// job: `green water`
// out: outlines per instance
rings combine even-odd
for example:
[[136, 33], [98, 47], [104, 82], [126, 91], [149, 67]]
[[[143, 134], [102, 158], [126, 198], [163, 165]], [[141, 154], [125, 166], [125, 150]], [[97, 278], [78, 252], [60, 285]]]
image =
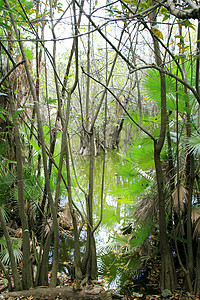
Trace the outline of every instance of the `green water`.
[[[103, 219], [98, 229], [95, 234], [97, 253], [99, 258], [111, 241], [116, 231], [119, 231], [124, 225], [126, 221], [126, 217], [128, 217], [130, 213], [120, 194], [116, 191], [118, 186], [127, 184], [126, 183], [118, 173], [124, 161], [117, 151], [110, 151], [106, 154], [105, 167], [105, 172], [103, 194]], [[100, 218], [101, 210], [101, 198], [102, 182], [103, 160], [103, 155], [100, 155], [94, 158], [94, 182], [93, 205], [94, 225], [97, 224]], [[75, 163], [78, 180], [82, 188], [88, 192], [89, 176], [89, 157], [76, 156], [74, 161]], [[60, 255], [62, 261], [73, 260], [73, 239], [67, 238], [63, 238], [60, 242]], [[76, 189], [78, 192], [78, 198], [74, 189], [73, 194], [73, 198], [77, 205], [81, 208], [80, 199], [85, 210], [85, 201], [83, 193], [82, 194], [76, 185]], [[61, 200], [61, 205], [65, 206], [67, 199], [65, 198]], [[83, 230], [82, 238], [84, 239], [84, 232]], [[84, 241], [83, 242], [83, 248], [84, 246]]]
[[[98, 243], [107, 242], [109, 238], [117, 228], [123, 224], [126, 213], [126, 207], [123, 203], [120, 196], [117, 192], [117, 188], [119, 185], [123, 185], [123, 179], [118, 175], [118, 171], [123, 162], [122, 158], [117, 151], [110, 151], [106, 154], [105, 169], [104, 185], [103, 194], [103, 217], [96, 241], [98, 247]], [[93, 204], [94, 224], [98, 222], [100, 217], [101, 209], [101, 192], [102, 182], [103, 160], [103, 155], [98, 155], [100, 156], [95, 157], [94, 166], [94, 183]], [[84, 188], [88, 188], [89, 166], [89, 158], [78, 158], [81, 167], [77, 169], [81, 183]]]

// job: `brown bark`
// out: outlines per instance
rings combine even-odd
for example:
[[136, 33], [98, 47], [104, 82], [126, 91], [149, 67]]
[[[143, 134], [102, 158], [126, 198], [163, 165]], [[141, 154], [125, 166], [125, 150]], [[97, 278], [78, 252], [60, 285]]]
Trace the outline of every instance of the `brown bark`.
[[[13, 252], [12, 245], [9, 235], [6, 225], [6, 223], [4, 217], [2, 213], [1, 208], [0, 209], [0, 221], [3, 232], [5, 236], [7, 246], [11, 263], [12, 274], [14, 283], [14, 288], [16, 291], [21, 290], [22, 290], [22, 283], [21, 283], [19, 275], [17, 270], [17, 266]], [[5, 277], [9, 278], [9, 276], [5, 270], [7, 276]], [[7, 280], [9, 280], [8, 282], [10, 283], [10, 279]]]
[[120, 139], [120, 134], [122, 130], [124, 122], [124, 118], [120, 119], [122, 120], [118, 119], [117, 125], [115, 125], [113, 130], [111, 134], [111, 139], [109, 143], [109, 147], [113, 149], [117, 149], [119, 145]]
[[88, 279], [96, 279], [97, 275], [97, 266], [96, 249], [94, 236], [93, 227], [93, 190], [94, 162], [94, 133], [92, 132], [90, 136], [90, 158], [89, 179], [89, 190], [88, 194], [86, 198], [87, 216], [87, 239], [85, 255], [83, 261], [83, 271]]
[[[59, 234], [56, 208], [55, 208], [51, 191], [49, 174], [48, 172], [46, 152], [46, 148], [43, 130], [40, 112], [39, 105], [36, 94], [35, 88], [33, 84], [33, 80], [31, 76], [27, 60], [24, 49], [23, 44], [20, 39], [20, 35], [13, 15], [11, 12], [10, 6], [7, 0], [4, 0], [5, 6], [9, 9], [9, 13], [11, 20], [13, 26], [17, 37], [21, 53], [24, 60], [25, 69], [28, 81], [35, 105], [38, 123], [38, 130], [39, 132], [42, 151], [44, 171], [48, 197], [51, 208], [53, 218], [54, 238], [54, 253], [52, 271], [51, 284], [56, 287], [57, 279], [58, 255], [59, 238]], [[26, 270], [26, 274], [24, 273], [25, 288], [29, 288], [32, 284], [29, 273], [30, 273], [29, 267], [30, 261], [30, 256], [28, 252], [30, 248], [30, 243], [28, 248], [27, 240], [29, 236], [28, 228], [23, 228], [23, 234], [24, 234], [23, 238], [23, 242], [26, 242], [24, 249], [25, 253], [24, 257], [27, 261], [22, 268]], [[20, 187], [23, 186], [23, 178], [19, 181]], [[20, 206], [20, 210], [24, 211], [24, 206], [22, 203]], [[20, 168], [18, 172], [23, 172]], [[20, 152], [19, 154], [19, 160], [20, 158]], [[19, 195], [22, 196], [24, 195]], [[24, 198], [19, 198], [22, 199]], [[23, 227], [23, 223], [22, 226]]]
[[158, 141], [154, 141], [154, 157], [156, 173], [158, 193], [159, 199], [159, 226], [160, 242], [161, 264], [160, 284], [161, 290], [168, 289], [172, 291], [176, 289], [177, 282], [173, 259], [172, 260], [172, 255], [170, 250], [168, 238], [167, 233], [166, 218], [165, 205], [164, 188], [165, 190], [162, 164], [160, 159], [160, 155], [164, 142], [165, 138], [166, 126], [166, 91], [165, 74], [160, 71], [161, 83], [161, 126], [160, 133]]
[[66, 163], [67, 174], [68, 194], [68, 199], [70, 212], [72, 219], [74, 230], [74, 265], [75, 275], [75, 279], [78, 280], [82, 279], [81, 261], [80, 252], [80, 244], [79, 239], [78, 226], [75, 212], [73, 206], [72, 198], [71, 183], [70, 167], [69, 162], [70, 160], [68, 146], [67, 142], [68, 143], [66, 135], [65, 136], [64, 143], [65, 147]]
[[[161, 290], [168, 289], [174, 291], [177, 286], [177, 281], [175, 269], [171, 251], [170, 248], [167, 233], [165, 202], [164, 190], [165, 190], [163, 171], [160, 157], [161, 151], [163, 147], [165, 139], [167, 122], [166, 105], [166, 81], [165, 74], [161, 68], [159, 72], [160, 76], [161, 94], [161, 117], [160, 132], [158, 140], [154, 140], [154, 158], [156, 173], [158, 194], [159, 200], [159, 227], [160, 243], [161, 263], [160, 286]], [[150, 32], [152, 36], [154, 45], [155, 60], [157, 65], [161, 66], [163, 62], [162, 61], [159, 43], [155, 36]], [[152, 20], [154, 21], [156, 20], [155, 11], [152, 14]]]
[[168, 289], [172, 291], [174, 291], [177, 285], [176, 274], [173, 261], [172, 256], [170, 249], [169, 244], [167, 233], [166, 218], [165, 206], [164, 189], [164, 184], [162, 166], [160, 158], [160, 152], [157, 146], [157, 144], [155, 141], [154, 146], [154, 156], [156, 172], [157, 184], [158, 188], [159, 204], [159, 227], [160, 243], [161, 265], [160, 282], [160, 286], [161, 290]]
[[16, 118], [16, 114], [13, 96], [11, 94], [9, 98], [10, 99], [11, 113], [12, 113], [15, 138], [16, 153], [17, 167], [17, 175], [18, 197], [18, 204], [19, 214], [21, 222], [22, 227], [23, 245], [23, 256], [22, 261], [23, 265], [22, 272], [22, 282], [23, 288], [28, 289], [33, 286], [32, 269], [31, 255], [30, 244], [30, 238], [28, 222], [27, 216], [25, 210], [24, 194], [23, 179], [23, 174], [22, 151], [21, 146], [20, 135], [18, 125], [18, 118]]
[[[188, 191], [187, 196], [186, 210], [187, 214], [186, 226], [187, 230], [187, 255], [186, 259], [187, 265], [187, 270], [189, 271], [190, 279], [191, 283], [193, 281], [194, 273], [194, 263], [193, 250], [192, 223], [192, 201], [193, 195], [194, 173], [194, 157], [192, 152], [187, 150], [186, 153], [186, 161], [185, 170], [186, 180], [185, 185]], [[187, 111], [186, 118], [186, 135], [188, 138], [191, 137], [192, 130], [191, 125], [191, 117], [189, 112], [188, 112]], [[187, 79], [185, 69], [184, 61], [182, 59], [183, 80], [187, 83]], [[189, 111], [190, 106], [189, 102], [185, 102], [185, 105], [188, 110]], [[186, 95], [187, 93], [187, 88], [188, 87], [184, 86], [184, 91]], [[181, 42], [184, 46], [184, 41], [181, 37], [180, 40]], [[180, 28], [180, 34], [182, 34], [182, 28]], [[188, 289], [189, 287], [193, 284], [189, 284]], [[191, 288], [190, 292], [192, 292]]]
[[[44, 250], [43, 248], [43, 253], [40, 258], [42, 260], [40, 261], [39, 261], [37, 273], [36, 277], [35, 286], [48, 286], [48, 281], [49, 263], [49, 251], [52, 240], [53, 235], [53, 231], [52, 228], [49, 232], [45, 241]], [[41, 246], [42, 248], [42, 245]]]
[[77, 299], [94, 300], [92, 299], [101, 300], [108, 300], [115, 299], [117, 298], [112, 297], [112, 292], [110, 291], [104, 291], [104, 289], [100, 286], [94, 286], [93, 288], [89, 286], [87, 289], [87, 287], [83, 289], [76, 292], [74, 291], [73, 287], [50, 288], [46, 288], [42, 287], [26, 291], [11, 293], [7, 293], [3, 295], [8, 299], [8, 297], [32, 297], [42, 299], [47, 299], [51, 300], [59, 298], [73, 300]]

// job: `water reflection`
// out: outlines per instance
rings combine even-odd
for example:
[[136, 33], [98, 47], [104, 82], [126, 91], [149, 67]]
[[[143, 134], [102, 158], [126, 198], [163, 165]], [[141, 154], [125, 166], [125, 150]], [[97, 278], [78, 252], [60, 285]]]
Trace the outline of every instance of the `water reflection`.
[[[95, 234], [96, 241], [97, 255], [101, 255], [103, 250], [108, 244], [111, 241], [112, 237], [117, 230], [124, 225], [124, 220], [127, 214], [126, 205], [120, 200], [119, 195], [115, 193], [117, 185], [121, 184], [122, 185], [126, 184], [122, 178], [117, 173], [120, 167], [123, 163], [123, 160], [117, 151], [109, 151], [106, 155], [106, 157], [104, 187], [103, 198], [103, 218], [101, 224]], [[94, 220], [94, 224], [99, 222], [101, 211], [101, 188], [103, 164], [103, 155], [95, 156], [94, 167], [94, 190], [93, 199], [94, 203], [93, 208]], [[75, 166], [79, 183], [84, 190], [88, 191], [89, 179], [89, 158], [77, 156], [75, 159]], [[64, 263], [73, 259], [73, 239], [68, 237], [66, 239], [63, 235], [60, 242], [60, 258]], [[85, 203], [84, 194], [79, 191], [77, 196], [78, 187], [75, 182], [75, 175], [73, 181], [75, 188], [73, 191], [73, 198], [77, 206], [81, 209], [80, 198], [82, 202], [85, 210]], [[61, 206], [66, 206], [68, 198], [64, 197], [61, 200]], [[67, 273], [70, 269], [70, 265], [67, 265], [66, 270]], [[83, 230], [82, 239], [82, 243], [84, 243], [84, 232]], [[65, 265], [62, 265], [62, 269], [65, 270]]]
[[[103, 239], [106, 243], [111, 234], [119, 227], [122, 217], [125, 217], [126, 212], [125, 205], [120, 201], [119, 196], [115, 193], [117, 184], [123, 184], [123, 180], [117, 173], [120, 166], [123, 162], [122, 158], [118, 153], [118, 151], [110, 151], [106, 154], [105, 175], [104, 183], [103, 204], [103, 219], [98, 233]], [[93, 207], [94, 221], [95, 225], [99, 220], [101, 212], [101, 184], [102, 180], [103, 160], [103, 155], [98, 155], [100, 156], [95, 157], [94, 166], [94, 188], [93, 199], [94, 203]], [[77, 157], [76, 162], [77, 170], [79, 181], [82, 187], [87, 190], [89, 182], [89, 158], [85, 157]]]

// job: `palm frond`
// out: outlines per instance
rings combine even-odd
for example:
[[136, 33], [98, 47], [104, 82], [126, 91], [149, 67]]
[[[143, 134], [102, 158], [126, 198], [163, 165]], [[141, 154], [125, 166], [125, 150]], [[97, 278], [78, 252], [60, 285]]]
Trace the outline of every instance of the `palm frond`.
[[114, 283], [119, 285], [134, 276], [138, 275], [141, 269], [143, 262], [143, 257], [141, 260], [141, 253], [138, 251], [136, 251], [137, 248], [143, 245], [144, 241], [149, 237], [151, 230], [151, 226], [147, 224], [138, 224], [135, 228], [132, 234], [125, 235], [117, 233], [112, 237], [112, 241], [108, 247], [101, 250], [100, 265], [100, 273], [109, 286], [110, 286]]
[[154, 220], [156, 217], [157, 219], [158, 211], [158, 199], [157, 195], [143, 195], [139, 201], [135, 210], [134, 209], [134, 214], [137, 218], [139, 221]]
[[200, 152], [200, 136], [198, 134], [194, 134], [190, 137], [185, 139], [186, 147], [187, 150], [195, 155], [198, 154], [199, 156]]
[[194, 225], [194, 228], [193, 237], [199, 238], [200, 234], [200, 207], [198, 206], [193, 206], [192, 209], [192, 221]]
[[180, 208], [182, 212], [184, 209], [184, 204], [187, 200], [187, 196], [188, 192], [186, 188], [181, 184], [179, 186], [179, 196], [178, 193], [178, 187], [176, 187], [172, 194], [173, 202], [174, 207], [177, 212], [179, 209]]
[[[179, 112], [187, 112], [188, 108], [185, 105], [186, 102], [190, 103], [190, 108], [191, 110], [193, 106], [195, 102], [195, 100], [193, 94], [189, 92], [187, 94], [185, 93], [182, 85], [178, 83], [178, 90], [176, 90], [176, 83], [175, 79], [170, 76], [166, 76], [166, 89], [167, 105], [167, 109], [172, 111], [176, 109], [176, 94], [178, 94], [179, 106]], [[143, 77], [143, 85], [144, 93], [148, 100], [152, 101], [156, 103], [159, 108], [160, 106], [161, 93], [160, 84], [160, 76], [158, 71], [156, 70], [151, 69], [146, 72], [146, 76]], [[187, 76], [190, 76], [189, 72]], [[170, 71], [173, 72], [173, 69]], [[174, 72], [176, 72], [175, 69]]]
[[[22, 245], [22, 239], [20, 238], [10, 237], [11, 239], [12, 246], [15, 259], [18, 264], [21, 261], [22, 257], [22, 253], [21, 249]], [[0, 258], [2, 261], [4, 265], [10, 265], [10, 259], [7, 247], [6, 241], [4, 235], [0, 240], [0, 250], [1, 248], [0, 254]]]

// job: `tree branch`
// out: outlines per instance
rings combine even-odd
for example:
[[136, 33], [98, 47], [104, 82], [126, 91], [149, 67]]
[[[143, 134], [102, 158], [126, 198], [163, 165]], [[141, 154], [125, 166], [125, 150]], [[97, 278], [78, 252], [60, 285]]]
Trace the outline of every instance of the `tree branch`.
[[154, 64], [150, 64], [152, 65], [141, 66], [143, 67], [136, 68], [132, 71], [131, 72], [131, 73], [135, 72], [139, 70], [150, 69], [152, 68], [157, 70], [160, 71], [161, 71], [167, 75], [175, 79], [182, 84], [188, 88], [193, 94], [197, 100], [200, 105], [200, 96], [194, 88], [182, 79], [177, 76], [174, 74]]
[[181, 9], [176, 8], [175, 4], [173, 0], [168, 0], [165, 6], [169, 11], [170, 13], [180, 19], [199, 19], [200, 15], [200, 5], [197, 6], [191, 5], [191, 2], [194, 4], [192, 1], [187, 0], [187, 1], [190, 5], [194, 7], [192, 9], [179, 10]]
[[82, 71], [84, 74], [88, 76], [96, 82], [104, 87], [115, 99], [120, 105], [124, 111], [133, 123], [145, 133], [153, 140], [155, 141], [157, 140], [156, 137], [149, 132], [142, 126], [137, 123], [131, 116], [127, 110], [124, 106], [111, 90], [104, 84], [95, 78], [91, 76], [92, 75], [86, 73], [83, 68], [82, 66]]
[[14, 66], [8, 73], [7, 71], [7, 73], [2, 79], [0, 82], [0, 87], [6, 79], [17, 67], [25, 62], [23, 59], [22, 61], [21, 61], [15, 65]]

